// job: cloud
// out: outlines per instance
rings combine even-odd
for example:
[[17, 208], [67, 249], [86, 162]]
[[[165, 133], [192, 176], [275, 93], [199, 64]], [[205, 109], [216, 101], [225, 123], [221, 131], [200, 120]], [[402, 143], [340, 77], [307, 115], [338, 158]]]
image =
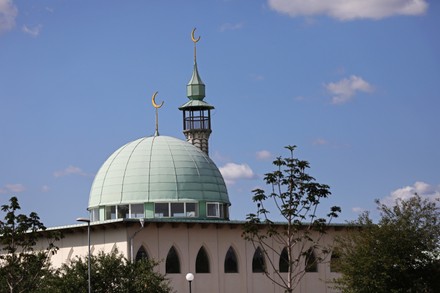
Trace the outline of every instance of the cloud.
[[333, 95], [332, 100], [332, 104], [341, 104], [345, 103], [349, 101], [359, 92], [364, 92], [369, 93], [374, 90], [373, 86], [366, 81], [362, 78], [352, 74], [349, 78], [345, 78], [337, 82], [333, 83], [329, 83], [324, 85], [328, 92], [329, 92]]
[[21, 184], [7, 184], [2, 188], [0, 188], [0, 194], [13, 193], [20, 193], [26, 190], [26, 188]]
[[238, 23], [234, 24], [230, 23], [225, 23], [221, 25], [220, 30], [222, 32], [230, 30], [237, 30], [243, 28], [243, 23]]
[[36, 37], [40, 34], [42, 27], [42, 25], [40, 24], [34, 27], [28, 27], [25, 25], [23, 25], [22, 30], [23, 32], [32, 36], [32, 37]]
[[263, 75], [257, 74], [252, 74], [251, 76], [253, 80], [260, 81], [264, 80], [265, 79]]
[[83, 170], [78, 167], [73, 166], [69, 166], [63, 170], [56, 171], [53, 173], [54, 177], [62, 177], [70, 175], [89, 176], [89, 174], [85, 173]]
[[352, 212], [357, 213], [361, 213], [365, 210], [363, 208], [359, 207], [353, 207], [352, 210]]
[[256, 154], [256, 158], [259, 160], [267, 160], [273, 157], [273, 156], [269, 151], [265, 150], [260, 150], [262, 151], [257, 151]]
[[18, 11], [14, 4], [13, 6], [12, 0], [0, 0], [0, 34], [10, 30], [15, 26], [15, 19], [18, 13]]
[[428, 8], [428, 4], [426, 0], [268, 0], [269, 7], [275, 11], [294, 17], [301, 16], [326, 15], [341, 21], [348, 21], [358, 19], [380, 19], [397, 15], [421, 15], [425, 13]]
[[252, 169], [246, 164], [227, 163], [227, 164], [222, 167], [219, 168], [219, 169], [223, 176], [227, 184], [234, 184], [237, 180], [242, 179], [251, 179], [255, 177], [255, 175]]
[[47, 192], [50, 191], [50, 187], [46, 185], [44, 185], [41, 187], [41, 191], [43, 192]]
[[414, 196], [415, 192], [423, 198], [431, 199], [432, 200], [436, 198], [440, 198], [440, 185], [436, 186], [433, 186], [427, 183], [421, 181], [417, 181], [411, 186], [405, 186], [401, 188], [395, 190], [390, 193], [390, 195], [382, 199], [381, 202], [388, 205], [394, 205], [395, 201], [399, 199], [406, 200], [413, 196]]
[[328, 141], [324, 139], [320, 138], [316, 139], [315, 139], [312, 144], [315, 145], [324, 145], [328, 144]]

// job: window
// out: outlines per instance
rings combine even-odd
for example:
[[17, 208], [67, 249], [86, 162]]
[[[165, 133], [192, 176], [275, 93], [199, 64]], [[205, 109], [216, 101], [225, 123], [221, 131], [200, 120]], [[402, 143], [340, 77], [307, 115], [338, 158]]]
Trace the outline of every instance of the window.
[[315, 256], [313, 248], [311, 248], [307, 251], [306, 255], [305, 264], [305, 271], [308, 272], [316, 272], [318, 271], [317, 264], [317, 260]]
[[92, 209], [90, 212], [90, 214], [91, 220], [92, 222], [99, 221], [99, 208], [94, 208], [96, 209]]
[[287, 273], [289, 268], [288, 253], [286, 246], [282, 251], [280, 255], [279, 264], [279, 272], [285, 273], [286, 271]]
[[135, 261], [136, 260], [137, 261], [144, 259], [148, 260], [149, 258], [148, 254], [144, 247], [145, 246], [141, 246], [138, 251], [136, 255]]
[[207, 215], [208, 217], [212, 217], [223, 218], [223, 207], [221, 203], [207, 203]]
[[167, 203], [155, 203], [155, 217], [160, 217], [158, 218], [165, 217], [169, 217], [169, 204]]
[[262, 273], [266, 271], [265, 261], [263, 253], [260, 247], [257, 247], [253, 256], [252, 265], [252, 272], [255, 273]]
[[127, 205], [118, 205], [117, 208], [118, 214], [118, 218], [129, 218], [129, 206]]
[[228, 250], [225, 257], [224, 268], [224, 272], [227, 273], [238, 273], [238, 264], [237, 257], [235, 251], [231, 245]]
[[172, 246], [169, 251], [167, 255], [166, 262], [166, 273], [169, 274], [176, 274], [180, 273], [180, 262], [178, 254], [174, 246]]
[[185, 211], [184, 203], [171, 203], [171, 217], [184, 217], [185, 215], [184, 209]]
[[340, 271], [339, 264], [340, 255], [337, 251], [333, 251], [331, 255], [330, 266], [330, 271], [333, 272], [338, 272]]
[[189, 217], [197, 217], [198, 215], [196, 208], [197, 208], [197, 204], [195, 203], [186, 203], [186, 216]]
[[116, 219], [116, 206], [106, 206], [105, 209], [105, 220], [114, 219]]
[[174, 203], [155, 203], [155, 217], [161, 218], [162, 217], [175, 217], [179, 218], [188, 217], [197, 217], [198, 214], [197, 209], [197, 203], [172, 202]]
[[131, 205], [130, 206], [131, 210], [130, 212], [131, 218], [144, 218], [144, 204], [133, 204]]
[[196, 258], [196, 273], [209, 273], [210, 271], [210, 267], [209, 260], [208, 256], [204, 247], [202, 246], [199, 251]]

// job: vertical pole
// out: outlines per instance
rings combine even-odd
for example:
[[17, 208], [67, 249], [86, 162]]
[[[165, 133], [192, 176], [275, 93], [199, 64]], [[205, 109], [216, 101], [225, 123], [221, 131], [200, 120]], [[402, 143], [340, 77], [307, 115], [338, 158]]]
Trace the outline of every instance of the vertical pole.
[[91, 250], [90, 233], [90, 221], [88, 221], [88, 292], [91, 293]]
[[191, 282], [190, 280], [189, 283], [189, 293], [192, 293]]

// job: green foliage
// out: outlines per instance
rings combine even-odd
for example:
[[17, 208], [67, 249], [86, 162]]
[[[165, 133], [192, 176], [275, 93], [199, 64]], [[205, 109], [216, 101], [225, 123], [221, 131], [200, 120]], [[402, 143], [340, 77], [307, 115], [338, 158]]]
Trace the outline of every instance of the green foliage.
[[440, 211], [438, 205], [433, 202], [416, 195], [410, 199], [397, 201], [393, 207], [389, 207], [376, 201], [381, 212], [381, 218], [378, 224], [374, 224], [367, 212], [363, 214], [354, 223], [354, 231], [337, 240], [339, 257], [337, 266], [342, 275], [336, 282], [337, 286], [345, 292], [440, 292]]
[[[257, 205], [257, 213], [247, 215], [247, 221], [244, 228], [243, 237], [253, 243], [255, 247], [260, 247], [268, 260], [270, 255], [276, 254], [280, 257], [282, 248], [286, 248], [288, 259], [286, 259], [288, 270], [287, 279], [279, 273], [277, 263], [269, 262], [277, 276], [276, 277], [265, 271], [266, 276], [288, 292], [292, 292], [306, 272], [324, 259], [329, 250], [320, 244], [322, 236], [325, 232], [326, 225], [340, 213], [341, 209], [336, 206], [331, 208], [326, 218], [318, 218], [317, 209], [322, 200], [329, 197], [331, 193], [328, 185], [318, 183], [307, 171], [310, 167], [309, 162], [294, 157], [295, 146], [286, 146], [290, 153], [288, 157], [278, 157], [272, 164], [277, 168], [273, 172], [265, 174], [264, 181], [270, 188], [270, 193], [260, 189], [253, 190], [253, 200]], [[272, 202], [283, 219], [283, 223], [274, 223], [270, 218], [270, 211], [266, 207], [268, 202]]]
[[39, 247], [39, 250], [34, 250], [38, 240], [43, 236], [42, 234], [46, 229], [37, 214], [33, 212], [28, 215], [19, 214], [20, 206], [16, 197], [12, 197], [7, 204], [1, 205], [1, 210], [4, 214], [4, 221], [0, 221], [0, 243], [1, 247], [0, 262], [0, 292], [8, 292], [12, 293], [27, 292], [34, 292], [45, 287], [45, 277], [51, 274], [50, 264], [49, 259], [50, 255], [56, 252], [57, 248], [54, 244], [55, 241], [60, 239], [60, 235], [55, 233], [44, 232], [44, 235], [47, 240], [47, 247]]
[[[141, 292], [162, 293], [173, 292], [168, 282], [162, 274], [154, 270], [158, 263], [147, 259], [143, 259], [134, 263], [128, 262], [126, 258], [116, 250], [109, 254], [101, 252], [96, 256], [92, 255], [91, 260], [91, 277], [92, 291], [96, 293], [124, 293], [128, 292], [133, 293]], [[51, 292], [58, 293], [70, 293], [87, 292], [88, 288], [88, 265], [87, 258], [76, 258], [67, 264], [63, 264], [52, 281], [52, 285]]]

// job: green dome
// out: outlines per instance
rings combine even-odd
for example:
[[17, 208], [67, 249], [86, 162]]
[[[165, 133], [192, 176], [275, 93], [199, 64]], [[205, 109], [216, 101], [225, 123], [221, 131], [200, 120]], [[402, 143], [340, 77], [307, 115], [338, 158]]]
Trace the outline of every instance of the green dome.
[[108, 158], [97, 173], [92, 186], [89, 199], [89, 210], [102, 206], [138, 203], [171, 202], [178, 202], [182, 201], [191, 202], [198, 201], [216, 202], [230, 204], [225, 183], [219, 170], [213, 161], [201, 150], [189, 143], [175, 138], [164, 136], [146, 137], [130, 142], [119, 149]]

